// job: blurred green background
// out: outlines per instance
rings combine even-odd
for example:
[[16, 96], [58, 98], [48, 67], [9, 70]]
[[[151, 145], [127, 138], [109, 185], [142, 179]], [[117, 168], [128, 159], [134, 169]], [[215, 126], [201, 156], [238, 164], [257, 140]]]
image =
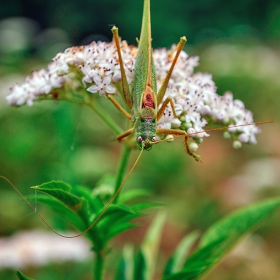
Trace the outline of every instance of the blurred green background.
[[[195, 70], [212, 73], [220, 95], [230, 89], [236, 99], [241, 99], [249, 110], [253, 110], [255, 121], [272, 119], [275, 123], [263, 126], [256, 146], [245, 146], [239, 150], [233, 150], [231, 141], [222, 140], [222, 133], [216, 132], [200, 146], [199, 153], [205, 162], [199, 164], [187, 155], [180, 140], [171, 144], [163, 143], [144, 153], [125, 188], [146, 188], [153, 192], [155, 201], [163, 203], [168, 212], [168, 220], [163, 237], [160, 261], [165, 261], [184, 234], [194, 229], [204, 231], [214, 222], [236, 208], [269, 197], [280, 195], [279, 185], [280, 151], [279, 145], [280, 79], [280, 4], [278, 0], [252, 0], [234, 1], [208, 0], [190, 1], [172, 0], [151, 1], [153, 47], [168, 47], [177, 42], [180, 36], [186, 35], [188, 40], [185, 50], [188, 55], [200, 55], [200, 66]], [[0, 174], [6, 176], [26, 195], [33, 194], [29, 187], [55, 178], [73, 184], [85, 184], [92, 188], [103, 175], [115, 172], [120, 155], [121, 145], [116, 142], [112, 133], [93, 113], [86, 108], [70, 104], [50, 102], [37, 103], [32, 107], [13, 108], [6, 105], [5, 97], [14, 83], [22, 81], [33, 70], [45, 67], [57, 53], [70, 46], [87, 44], [94, 40], [111, 41], [111, 25], [118, 25], [120, 34], [130, 44], [135, 44], [135, 38], [139, 36], [143, 1], [88, 0], [74, 1], [23, 1], [11, 0], [1, 5], [0, 17]], [[278, 213], [213, 271], [207, 279], [278, 279], [280, 272], [280, 229]], [[10, 236], [18, 231], [36, 228], [45, 228], [20, 197], [5, 181], [1, 179], [0, 210], [0, 236]], [[76, 274], [86, 265], [76, 264], [71, 266], [72, 272], [68, 274], [58, 265], [54, 267], [26, 267], [25, 271], [37, 279], [77, 279]], [[154, 214], [150, 213], [140, 221], [142, 225], [138, 230], [124, 234], [116, 240], [114, 245], [120, 250], [125, 239], [138, 245]], [[0, 279], [15, 279], [14, 270], [0, 268]], [[105, 100], [101, 100], [104, 108], [118, 119], [120, 114]], [[50, 220], [55, 218], [56, 213], [50, 213], [39, 205], [39, 210]], [[135, 151], [131, 160], [131, 164], [137, 155]], [[89, 279], [87, 270], [83, 279]], [[108, 267], [113, 267], [109, 258]]]

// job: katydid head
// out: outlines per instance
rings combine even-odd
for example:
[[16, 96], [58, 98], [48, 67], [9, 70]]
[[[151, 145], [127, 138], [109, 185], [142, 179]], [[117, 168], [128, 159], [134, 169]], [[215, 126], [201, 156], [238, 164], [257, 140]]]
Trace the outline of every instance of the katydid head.
[[148, 151], [152, 149], [152, 146], [157, 140], [156, 136], [148, 135], [150, 136], [144, 135], [138, 135], [136, 141], [137, 139], [138, 146], [140, 150], [146, 150]]

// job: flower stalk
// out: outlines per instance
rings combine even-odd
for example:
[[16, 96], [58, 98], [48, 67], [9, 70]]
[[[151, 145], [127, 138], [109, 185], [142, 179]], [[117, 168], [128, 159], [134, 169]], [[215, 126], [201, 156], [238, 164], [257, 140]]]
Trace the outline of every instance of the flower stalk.
[[88, 107], [97, 115], [101, 118], [106, 125], [116, 134], [118, 135], [119, 134], [123, 131], [122, 130], [118, 125], [112, 118], [112, 117], [105, 112], [96, 102], [95, 98], [91, 98], [87, 103]]
[[94, 256], [93, 261], [93, 279], [96, 280], [101, 280], [103, 279], [103, 275], [104, 259], [102, 253], [103, 252], [97, 251]]

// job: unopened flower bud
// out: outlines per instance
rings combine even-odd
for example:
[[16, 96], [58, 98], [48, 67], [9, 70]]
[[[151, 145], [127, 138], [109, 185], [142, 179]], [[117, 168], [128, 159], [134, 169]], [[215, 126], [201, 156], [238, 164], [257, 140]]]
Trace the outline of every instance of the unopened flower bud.
[[174, 136], [172, 135], [167, 135], [165, 138], [166, 142], [173, 142], [174, 140]]
[[233, 148], [238, 149], [242, 147], [242, 143], [240, 141], [236, 140], [233, 142]]
[[197, 144], [193, 142], [192, 141], [189, 145], [189, 147], [192, 152], [196, 152], [198, 149], [198, 144]]
[[231, 138], [231, 134], [227, 131], [224, 131], [223, 136], [225, 139], [230, 139]]

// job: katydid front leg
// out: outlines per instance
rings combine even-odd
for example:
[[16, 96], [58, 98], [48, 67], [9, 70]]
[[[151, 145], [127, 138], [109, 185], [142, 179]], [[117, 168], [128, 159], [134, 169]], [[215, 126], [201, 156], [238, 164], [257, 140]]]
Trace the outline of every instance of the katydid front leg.
[[185, 136], [185, 140], [184, 143], [187, 151], [189, 155], [191, 155], [197, 161], [202, 161], [200, 156], [196, 154], [191, 151], [188, 142], [188, 134], [184, 130], [176, 129], [157, 129], [157, 134], [172, 135], [180, 135]]
[[[113, 96], [109, 95], [107, 95], [107, 97], [112, 103], [126, 118], [130, 120], [132, 119], [132, 115], [127, 112], [119, 103]], [[133, 126], [132, 128], [131, 128], [117, 136], [117, 140], [120, 141], [124, 138], [125, 138], [132, 134], [134, 131], [135, 130]]]
[[117, 140], [120, 141], [124, 138], [128, 137], [130, 135], [134, 132], [134, 127], [131, 128], [121, 134], [117, 136]]

